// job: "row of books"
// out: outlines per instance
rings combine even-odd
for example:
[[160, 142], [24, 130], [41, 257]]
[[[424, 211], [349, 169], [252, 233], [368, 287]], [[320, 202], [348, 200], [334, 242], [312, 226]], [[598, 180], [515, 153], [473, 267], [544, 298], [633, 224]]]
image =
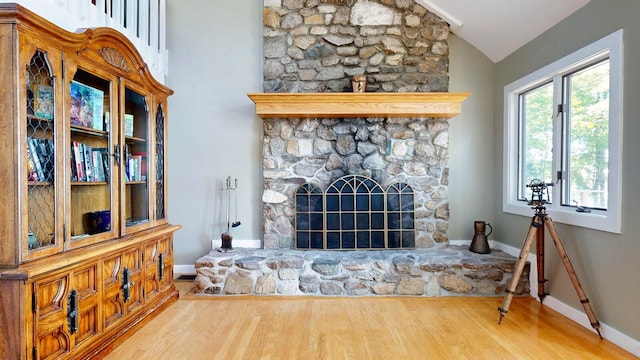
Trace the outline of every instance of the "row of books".
[[89, 145], [80, 142], [74, 141], [71, 144], [71, 181], [78, 182], [109, 182], [110, 177], [109, 154], [108, 148], [94, 148]]
[[53, 140], [49, 139], [41, 139], [29, 137], [27, 139], [27, 161], [28, 181], [53, 182], [54, 174], [54, 153]]
[[127, 156], [127, 160], [125, 166], [125, 171], [126, 181], [145, 181], [147, 173], [146, 168], [147, 164], [146, 155], [145, 153], [139, 153], [137, 154], [132, 154]]

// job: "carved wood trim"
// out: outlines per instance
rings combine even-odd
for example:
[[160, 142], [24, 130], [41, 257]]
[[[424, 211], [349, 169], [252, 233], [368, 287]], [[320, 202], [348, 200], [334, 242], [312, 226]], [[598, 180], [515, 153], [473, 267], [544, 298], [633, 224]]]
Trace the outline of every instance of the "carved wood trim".
[[119, 51], [114, 48], [104, 47], [98, 51], [99, 53], [106, 62], [126, 72], [130, 72], [131, 68], [127, 61], [124, 57]]

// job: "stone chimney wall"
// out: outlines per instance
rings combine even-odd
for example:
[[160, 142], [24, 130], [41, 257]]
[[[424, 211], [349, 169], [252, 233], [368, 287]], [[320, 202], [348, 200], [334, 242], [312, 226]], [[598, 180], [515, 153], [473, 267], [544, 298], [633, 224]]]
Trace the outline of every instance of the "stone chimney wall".
[[366, 75], [368, 80], [367, 91], [378, 92], [439, 92], [448, 91], [448, 24], [411, 0], [266, 0], [263, 14], [264, 30], [264, 92], [336, 92], [351, 91], [350, 77], [356, 75]]
[[[350, 76], [366, 75], [368, 92], [448, 92], [448, 24], [411, 0], [265, 0], [264, 17], [264, 92], [351, 92]], [[385, 187], [392, 182], [408, 183], [415, 191], [416, 248], [426, 248], [447, 244], [448, 217], [448, 121], [440, 119], [417, 118], [273, 119], [264, 119], [263, 160], [263, 217], [264, 249], [292, 249], [294, 242], [295, 211], [294, 192], [302, 183], [311, 182], [323, 188], [341, 175], [354, 174], [369, 176]]]

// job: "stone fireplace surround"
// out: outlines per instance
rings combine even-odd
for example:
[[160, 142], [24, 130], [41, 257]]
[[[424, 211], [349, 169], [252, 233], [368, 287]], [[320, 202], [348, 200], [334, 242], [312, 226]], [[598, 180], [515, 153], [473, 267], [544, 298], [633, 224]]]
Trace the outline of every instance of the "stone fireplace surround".
[[[264, 295], [319, 295], [342, 296], [393, 295], [437, 296], [464, 295], [496, 296], [506, 286], [517, 260], [499, 250], [487, 255], [471, 253], [466, 246], [449, 246], [447, 235], [449, 211], [447, 198], [448, 170], [448, 117], [453, 116], [440, 109], [442, 116], [430, 112], [386, 113], [381, 101], [366, 103], [368, 94], [348, 94], [366, 105], [342, 115], [329, 110], [344, 104], [325, 100], [318, 113], [315, 102], [300, 107], [303, 113], [295, 112], [296, 105], [287, 104], [271, 114], [250, 94], [264, 122], [263, 159], [263, 249], [238, 249], [232, 252], [212, 251], [196, 261], [197, 276], [194, 285], [195, 293], [215, 295], [259, 294]], [[367, 92], [405, 93], [446, 93], [448, 89], [448, 25], [411, 0], [270, 0], [264, 10], [264, 93], [336, 93], [349, 92], [349, 76], [367, 75]], [[344, 174], [367, 175], [383, 185], [395, 181], [407, 182], [416, 192], [416, 250], [325, 251], [294, 251], [294, 192], [301, 183], [312, 182], [322, 187]], [[529, 293], [528, 270], [524, 270], [516, 290], [518, 294]], [[419, 102], [404, 107], [422, 106]], [[338, 100], [348, 104], [352, 100]]]

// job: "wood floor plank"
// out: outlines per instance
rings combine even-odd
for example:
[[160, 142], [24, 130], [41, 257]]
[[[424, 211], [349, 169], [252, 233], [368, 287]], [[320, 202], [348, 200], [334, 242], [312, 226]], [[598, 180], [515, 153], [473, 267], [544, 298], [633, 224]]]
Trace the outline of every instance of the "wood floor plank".
[[204, 300], [193, 300], [189, 297], [184, 297], [155, 318], [107, 356], [104, 360], [188, 359], [482, 359], [638, 359], [632, 355], [552, 310], [541, 305], [533, 298], [514, 298], [507, 317], [498, 325], [500, 298], [428, 298], [406, 297], [345, 298], [267, 297], [215, 297]]

